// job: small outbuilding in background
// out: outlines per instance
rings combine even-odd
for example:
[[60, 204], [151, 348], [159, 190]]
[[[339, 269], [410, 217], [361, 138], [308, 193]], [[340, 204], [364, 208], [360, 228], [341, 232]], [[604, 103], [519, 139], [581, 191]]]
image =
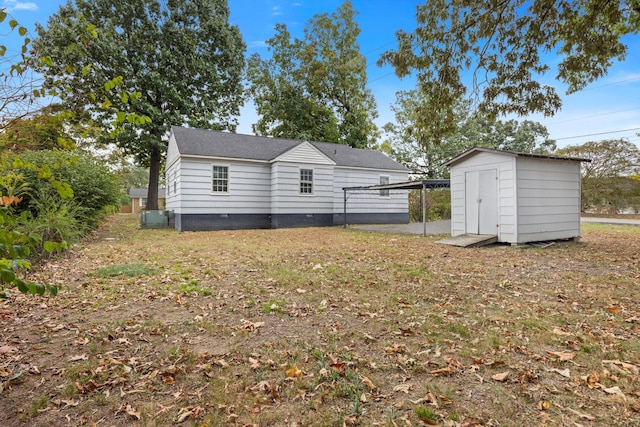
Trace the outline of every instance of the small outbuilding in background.
[[451, 180], [452, 236], [469, 235], [480, 235], [497, 236], [497, 241], [514, 244], [561, 239], [576, 239], [580, 237], [581, 183], [580, 164], [590, 159], [573, 158], [502, 151], [484, 148], [473, 148], [445, 163], [451, 170]]
[[[148, 188], [130, 188], [128, 194], [131, 200], [131, 206], [128, 212], [133, 213], [139, 213], [146, 209], [147, 202], [147, 198]], [[165, 199], [165, 188], [158, 188], [158, 208], [163, 210]]]

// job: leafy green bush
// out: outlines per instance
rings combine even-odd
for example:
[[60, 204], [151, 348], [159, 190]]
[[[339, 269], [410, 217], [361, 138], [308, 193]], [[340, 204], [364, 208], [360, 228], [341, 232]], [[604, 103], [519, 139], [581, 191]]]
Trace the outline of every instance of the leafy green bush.
[[[439, 189], [435, 190], [427, 191], [426, 195], [427, 213], [427, 220], [430, 221], [442, 220], [451, 218], [451, 210], [450, 191], [447, 189]], [[422, 209], [420, 195], [420, 191], [414, 190], [409, 192], [409, 209], [410, 221], [415, 222], [421, 221], [421, 215]]]
[[11, 199], [11, 203], [7, 203], [3, 200], [4, 204], [0, 208], [0, 298], [5, 298], [9, 296], [9, 292], [5, 288], [9, 286], [16, 286], [20, 292], [43, 295], [46, 291], [55, 296], [58, 291], [57, 286], [26, 281], [20, 277], [23, 272], [31, 268], [31, 263], [28, 258], [32, 253], [32, 248], [42, 245], [43, 251], [50, 252], [63, 249], [63, 243], [44, 242], [38, 234], [28, 233], [17, 230], [21, 225], [29, 222], [27, 213], [16, 216], [11, 205], [16, 201]]
[[[43, 254], [47, 252], [44, 248], [44, 242], [53, 242], [63, 244], [67, 242], [76, 242], [85, 234], [90, 231], [90, 226], [81, 220], [87, 208], [82, 208], [73, 200], [61, 199], [57, 196], [40, 188], [31, 203], [38, 215], [29, 219], [31, 220], [21, 223], [16, 229], [18, 231], [28, 235], [36, 235], [40, 237], [41, 242], [34, 248], [38, 254]], [[29, 211], [28, 215], [33, 216]]]
[[[41, 167], [35, 170], [30, 168], [20, 170], [24, 181], [29, 185], [31, 190], [20, 205], [21, 209], [28, 208], [36, 219], [40, 216], [40, 210], [47, 207], [37, 199], [54, 200], [59, 197], [59, 189], [49, 181], [62, 182], [69, 186], [73, 193], [72, 200], [75, 206], [72, 210], [78, 220], [86, 225], [92, 226], [108, 212], [114, 212], [108, 208], [114, 206], [119, 207], [120, 201], [120, 188], [117, 180], [108, 168], [86, 153], [58, 150], [26, 151], [16, 157], [25, 164], [36, 164]], [[56, 208], [51, 208], [46, 213], [50, 215]]]

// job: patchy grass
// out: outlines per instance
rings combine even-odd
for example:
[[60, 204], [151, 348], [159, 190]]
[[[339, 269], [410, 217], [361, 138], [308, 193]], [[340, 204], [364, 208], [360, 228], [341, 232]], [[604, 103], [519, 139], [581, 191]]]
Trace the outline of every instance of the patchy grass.
[[180, 233], [170, 230], [139, 230], [135, 216], [115, 215], [89, 240], [62, 259], [53, 259], [34, 275], [63, 288], [57, 298], [16, 297], [0, 304], [0, 425], [181, 425], [384, 426], [418, 425], [467, 426], [632, 426], [640, 424], [640, 227], [585, 224], [581, 243], [558, 243], [545, 249], [502, 246], [468, 249], [440, 246], [434, 237], [389, 235], [338, 228], [231, 231]]
[[128, 277], [135, 277], [144, 275], [148, 275], [152, 273], [152, 269], [142, 264], [125, 264], [123, 265], [112, 265], [104, 267], [98, 269], [97, 276], [102, 278], [107, 277], [123, 276]]

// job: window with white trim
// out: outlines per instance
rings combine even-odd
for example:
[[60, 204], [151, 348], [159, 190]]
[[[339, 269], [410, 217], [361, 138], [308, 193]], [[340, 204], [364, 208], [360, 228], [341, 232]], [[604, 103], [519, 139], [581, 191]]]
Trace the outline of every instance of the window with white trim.
[[228, 193], [228, 166], [212, 165], [212, 193]]
[[141, 198], [140, 199], [140, 206], [142, 207], [146, 207], [147, 203], [147, 198], [145, 197]]
[[313, 169], [300, 169], [300, 194], [313, 194]]
[[[389, 184], [389, 176], [380, 176], [379, 184], [381, 185], [385, 185]], [[380, 190], [380, 194], [378, 194], [382, 197], [389, 197], [389, 193], [390, 194], [388, 189], [384, 190]]]
[[176, 195], [177, 193], [177, 173], [175, 169], [174, 168], [173, 175], [173, 194]]

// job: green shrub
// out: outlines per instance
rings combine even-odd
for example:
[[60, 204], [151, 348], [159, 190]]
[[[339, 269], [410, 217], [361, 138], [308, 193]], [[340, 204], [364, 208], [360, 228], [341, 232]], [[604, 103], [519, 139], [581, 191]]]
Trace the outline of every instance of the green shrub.
[[20, 170], [23, 180], [30, 186], [30, 191], [18, 208], [23, 209], [29, 209], [36, 219], [40, 214], [39, 210], [45, 206], [36, 199], [41, 197], [52, 200], [58, 197], [58, 188], [50, 183], [51, 178], [67, 184], [73, 192], [72, 200], [77, 208], [74, 212], [82, 214], [78, 219], [84, 224], [92, 226], [108, 212], [110, 206], [120, 207], [120, 187], [118, 181], [108, 168], [86, 153], [58, 150], [44, 150], [20, 153], [17, 157], [22, 163], [39, 165], [40, 169], [26, 168]]
[[[89, 225], [80, 220], [85, 214], [87, 209], [80, 206], [73, 200], [64, 200], [40, 188], [31, 203], [37, 215], [28, 221], [21, 224], [17, 227], [18, 231], [28, 235], [36, 235], [40, 236], [41, 242], [69, 243], [73, 243], [77, 241], [90, 230]], [[39, 254], [45, 253], [43, 243], [34, 248]]]

